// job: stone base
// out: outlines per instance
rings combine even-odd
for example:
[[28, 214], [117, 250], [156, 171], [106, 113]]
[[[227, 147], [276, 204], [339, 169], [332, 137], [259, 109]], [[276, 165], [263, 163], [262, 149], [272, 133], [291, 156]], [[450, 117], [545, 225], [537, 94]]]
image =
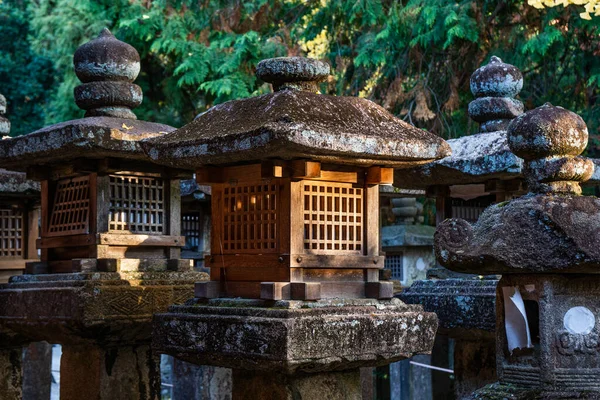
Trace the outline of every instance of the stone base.
[[310, 302], [298, 301], [274, 301], [231, 299], [199, 300], [195, 305], [171, 306], [168, 313], [154, 315], [153, 344], [155, 350], [200, 365], [212, 365], [236, 369], [293, 374], [300, 372], [316, 372], [352, 369], [362, 367], [385, 365], [411, 356], [416, 353], [427, 353], [431, 351], [437, 324], [436, 315], [424, 312], [420, 306], [406, 305], [397, 299], [383, 301], [364, 299], [341, 299]]
[[600, 400], [600, 392], [547, 392], [537, 389], [525, 388], [510, 384], [493, 383], [475, 391], [471, 396], [466, 398], [469, 400], [571, 400], [575, 399], [582, 400]]
[[359, 368], [347, 371], [339, 372], [325, 372], [317, 374], [298, 374], [293, 376], [275, 373], [262, 373], [239, 370], [233, 370], [233, 384], [232, 399], [237, 400], [251, 400], [260, 399], [283, 400], [310, 400], [317, 399], [340, 400], [363, 400]]
[[193, 297], [193, 283], [208, 278], [206, 273], [164, 271], [166, 272], [148, 272], [110, 273], [106, 272], [29, 275], [13, 276], [8, 284], [0, 285], [0, 304], [8, 305], [0, 310], [0, 319], [4, 327], [31, 341], [44, 341], [61, 344], [75, 343], [86, 344], [97, 341], [107, 345], [112, 342], [118, 345], [135, 344], [140, 340], [150, 342], [152, 314], [166, 311], [170, 305], [183, 303]]

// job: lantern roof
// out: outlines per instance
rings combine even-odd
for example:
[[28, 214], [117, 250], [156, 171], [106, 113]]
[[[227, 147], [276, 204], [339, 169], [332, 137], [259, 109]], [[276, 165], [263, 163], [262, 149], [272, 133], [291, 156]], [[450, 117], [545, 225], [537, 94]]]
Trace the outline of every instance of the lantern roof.
[[507, 142], [506, 129], [511, 120], [523, 113], [524, 105], [516, 98], [523, 86], [522, 72], [515, 66], [505, 63], [498, 57], [492, 56], [490, 62], [476, 70], [471, 77], [470, 87], [475, 99], [469, 105], [468, 111], [472, 120], [480, 124], [480, 133], [448, 140], [452, 154], [440, 160], [427, 164], [396, 171], [395, 176], [395, 185], [403, 188], [422, 189], [435, 185], [455, 185], [483, 183], [492, 179], [510, 179], [522, 177], [523, 160], [511, 152]]
[[273, 85], [274, 92], [256, 97], [231, 101], [215, 106], [196, 117], [194, 121], [166, 136], [145, 141], [143, 147], [154, 161], [175, 167], [196, 167], [202, 165], [235, 165], [270, 159], [295, 159], [302, 158], [342, 164], [391, 166], [424, 163], [449, 155], [450, 149], [446, 142], [437, 136], [405, 123], [371, 101], [362, 98], [329, 96], [317, 93], [317, 84], [326, 79], [329, 73], [329, 65], [320, 61], [297, 57], [284, 57], [265, 60], [257, 66], [257, 77]]
[[140, 62], [139, 55], [133, 47], [115, 38], [108, 29], [104, 29], [97, 38], [79, 47], [74, 56], [74, 66], [76, 74], [82, 83], [75, 88], [74, 95], [77, 106], [86, 111], [84, 118], [58, 123], [25, 135], [0, 141], [0, 166], [13, 170], [24, 171], [30, 166], [53, 165], [64, 163], [77, 158], [102, 158], [111, 157], [147, 160], [139, 144], [139, 140], [162, 135], [175, 129], [166, 125], [137, 120], [135, 114], [130, 110], [141, 104], [143, 96], [141, 88], [133, 83], [140, 70]]

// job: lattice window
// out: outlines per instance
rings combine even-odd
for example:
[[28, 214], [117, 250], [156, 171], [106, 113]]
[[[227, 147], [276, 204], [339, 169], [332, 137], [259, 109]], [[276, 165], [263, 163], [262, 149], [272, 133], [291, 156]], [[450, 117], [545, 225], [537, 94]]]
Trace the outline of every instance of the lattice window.
[[362, 239], [363, 227], [363, 190], [359, 188], [353, 188], [351, 184], [335, 183], [308, 183], [303, 185], [304, 213], [304, 249], [309, 250], [313, 253], [327, 253], [332, 251], [345, 252], [351, 254], [361, 254], [363, 249]]
[[0, 208], [0, 258], [4, 258], [23, 257], [24, 228], [24, 222], [22, 210], [11, 208]]
[[165, 230], [164, 223], [164, 182], [161, 178], [132, 176], [110, 175], [110, 192], [109, 231], [127, 232], [143, 234], [163, 234]]
[[385, 259], [384, 268], [392, 271], [392, 279], [401, 281], [402, 282], [405, 278], [403, 260], [403, 254], [392, 254], [390, 255], [386, 255]]
[[84, 176], [75, 178], [61, 180], [57, 182], [52, 210], [50, 217], [48, 228], [48, 235], [51, 236], [83, 234], [89, 233], [90, 201], [90, 183], [89, 176]]
[[200, 244], [201, 229], [200, 228], [200, 215], [197, 213], [187, 213], [182, 215], [181, 228], [182, 234], [185, 238], [185, 249], [197, 249]]
[[223, 233], [223, 241], [222, 246], [224, 254], [232, 254], [237, 252], [254, 253], [272, 253], [278, 251], [277, 235], [278, 231], [277, 225], [278, 221], [278, 184], [265, 184], [225, 187], [223, 194], [223, 208], [224, 212]]

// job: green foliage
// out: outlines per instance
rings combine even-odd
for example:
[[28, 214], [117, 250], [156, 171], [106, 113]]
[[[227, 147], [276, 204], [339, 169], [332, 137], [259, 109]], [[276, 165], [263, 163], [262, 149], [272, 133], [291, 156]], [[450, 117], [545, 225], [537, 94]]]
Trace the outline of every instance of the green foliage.
[[77, 46], [96, 36], [103, 26], [108, 26], [116, 36], [137, 48], [142, 58], [142, 71], [137, 81], [144, 91], [144, 103], [135, 111], [140, 118], [181, 126], [212, 105], [231, 100], [265, 93], [269, 88], [253, 76], [256, 65], [263, 58], [286, 55], [306, 55], [327, 60], [332, 66], [332, 77], [321, 89], [331, 94], [368, 97], [410, 123], [449, 138], [476, 132], [478, 127], [466, 115], [467, 104], [473, 99], [469, 87], [470, 74], [494, 54], [521, 68], [526, 76], [521, 98], [529, 109], [549, 101], [581, 113], [592, 132], [592, 154], [597, 150], [600, 133], [600, 107], [598, 96], [600, 81], [600, 58], [598, 54], [599, 19], [582, 20], [576, 7], [561, 7], [539, 10], [527, 5], [525, 0], [453, 0], [352, 0], [95, 0], [21, 0], [18, 4], [29, 4], [26, 13], [6, 18], [15, 27], [19, 19], [30, 20], [29, 37], [21, 31], [22, 49], [28, 54], [53, 62], [46, 72], [57, 81], [51, 88], [40, 88], [39, 102], [46, 124], [82, 115], [74, 106], [71, 93], [77, 82], [71, 66], [71, 57]]
[[0, 37], [4, 39], [0, 41], [0, 91], [9, 100], [7, 113], [12, 122], [11, 134], [15, 136], [30, 132], [44, 125], [45, 106], [54, 84], [54, 71], [51, 59], [41, 56], [32, 51], [27, 40], [29, 28], [26, 8], [21, 1], [6, 1], [0, 1]]

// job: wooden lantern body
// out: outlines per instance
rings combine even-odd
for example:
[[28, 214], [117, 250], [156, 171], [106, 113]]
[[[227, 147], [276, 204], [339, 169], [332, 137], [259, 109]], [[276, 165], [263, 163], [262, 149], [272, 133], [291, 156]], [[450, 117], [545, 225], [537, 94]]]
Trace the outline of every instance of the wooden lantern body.
[[72, 165], [55, 167], [49, 171], [30, 170], [29, 174], [41, 180], [42, 197], [41, 238], [38, 243], [41, 253], [41, 263], [31, 263], [29, 273], [43, 272], [58, 273], [99, 270], [108, 272], [121, 271], [158, 271], [178, 267], [179, 249], [184, 243], [184, 238], [180, 236], [180, 195], [179, 178], [162, 167], [141, 168], [139, 164], [112, 159], [86, 162], [85, 168], [76, 162]]
[[366, 168], [326, 164], [314, 161], [299, 160], [286, 162], [266, 162], [248, 165], [197, 169], [197, 183], [212, 185], [212, 213], [211, 254], [205, 261], [211, 269], [211, 282], [197, 284], [197, 297], [231, 297], [311, 300], [321, 298], [346, 297], [391, 297], [391, 287], [379, 283], [379, 270], [385, 266], [379, 243], [379, 183], [391, 183], [393, 171], [389, 168], [373, 167]]
[[26, 262], [33, 261], [38, 259], [38, 254], [36, 246], [36, 241], [39, 235], [39, 199], [27, 198], [30, 196], [0, 196], [0, 282], [6, 282], [11, 275], [21, 274], [25, 267]]

